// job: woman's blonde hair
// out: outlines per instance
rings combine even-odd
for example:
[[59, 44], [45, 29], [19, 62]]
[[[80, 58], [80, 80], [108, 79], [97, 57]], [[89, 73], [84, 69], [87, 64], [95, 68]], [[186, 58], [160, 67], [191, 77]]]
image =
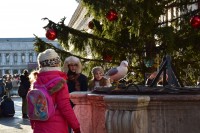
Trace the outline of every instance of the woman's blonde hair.
[[74, 56], [70, 56], [66, 58], [63, 65], [63, 71], [67, 73], [68, 73], [69, 69], [69, 65], [72, 64], [77, 64], [77, 68], [76, 73], [81, 73], [82, 69], [82, 65], [79, 59], [80, 58], [78, 58]]
[[103, 74], [104, 74], [104, 70], [103, 69], [101, 66], [97, 66], [93, 68], [91, 72], [93, 75], [99, 71]]
[[38, 73], [40, 73], [36, 70], [34, 70], [30, 73], [29, 77], [29, 81], [32, 83], [36, 81]]

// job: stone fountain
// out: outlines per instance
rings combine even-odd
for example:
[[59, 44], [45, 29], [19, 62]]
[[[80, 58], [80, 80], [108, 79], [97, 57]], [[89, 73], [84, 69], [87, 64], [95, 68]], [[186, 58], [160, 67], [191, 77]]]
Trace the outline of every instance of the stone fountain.
[[97, 88], [92, 92], [75, 92], [71, 93], [71, 100], [77, 105], [73, 108], [76, 114], [81, 125], [81, 132], [84, 133], [190, 133], [200, 133], [200, 112], [200, 88], [194, 87], [183, 87], [174, 73], [172, 69], [169, 69], [169, 58], [165, 59], [160, 70], [165, 72], [165, 68], [168, 64], [168, 72], [172, 72], [169, 75], [169, 84], [162, 86], [154, 86], [156, 80], [149, 86], [141, 86], [133, 84], [127, 86], [119, 90], [115, 90], [114, 87], [110, 87], [104, 88], [105, 87]]

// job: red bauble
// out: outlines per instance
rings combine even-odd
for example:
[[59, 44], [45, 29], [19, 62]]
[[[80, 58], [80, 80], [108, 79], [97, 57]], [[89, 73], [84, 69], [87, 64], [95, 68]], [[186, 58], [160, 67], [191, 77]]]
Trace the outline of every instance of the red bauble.
[[88, 23], [88, 27], [91, 29], [95, 28], [94, 27], [94, 23], [95, 22], [91, 21]]
[[118, 19], [118, 15], [116, 11], [112, 9], [106, 14], [106, 18], [110, 21], [114, 21]]
[[103, 55], [103, 60], [108, 62], [112, 61], [112, 56], [110, 55]]
[[46, 33], [46, 35], [47, 39], [51, 40], [55, 40], [57, 38], [57, 34], [55, 30], [53, 29], [48, 29]]
[[196, 15], [192, 17], [190, 21], [192, 27], [196, 29], [199, 28], [200, 28], [200, 15]]

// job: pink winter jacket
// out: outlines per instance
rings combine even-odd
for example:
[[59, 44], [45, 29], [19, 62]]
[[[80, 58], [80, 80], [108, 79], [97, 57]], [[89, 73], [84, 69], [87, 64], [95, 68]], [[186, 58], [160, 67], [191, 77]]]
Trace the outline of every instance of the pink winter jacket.
[[51, 89], [53, 87], [57, 87], [58, 91], [54, 93], [53, 94], [52, 96], [55, 104], [57, 105], [56, 107], [56, 111], [55, 115], [48, 120], [46, 121], [35, 121], [31, 120], [31, 125], [34, 133], [68, 133], [68, 124], [74, 130], [79, 129], [80, 127], [79, 123], [70, 104], [70, 100], [69, 96], [68, 87], [66, 83], [67, 76], [66, 75], [66, 74], [60, 71], [48, 71], [44, 72], [41, 72], [38, 74], [36, 82], [39, 84], [44, 84], [56, 77], [62, 77], [63, 79], [56, 81], [55, 81], [48, 86], [47, 89]]

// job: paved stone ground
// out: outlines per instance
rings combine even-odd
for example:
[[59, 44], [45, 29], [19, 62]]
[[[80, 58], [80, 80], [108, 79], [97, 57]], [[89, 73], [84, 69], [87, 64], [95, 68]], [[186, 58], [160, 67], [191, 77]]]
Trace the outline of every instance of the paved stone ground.
[[22, 99], [20, 97], [14, 96], [12, 98], [15, 104], [15, 116], [11, 118], [8, 118], [0, 117], [0, 133], [32, 133], [32, 129], [31, 129], [29, 120], [27, 119], [22, 119], [21, 107], [22, 105]]

